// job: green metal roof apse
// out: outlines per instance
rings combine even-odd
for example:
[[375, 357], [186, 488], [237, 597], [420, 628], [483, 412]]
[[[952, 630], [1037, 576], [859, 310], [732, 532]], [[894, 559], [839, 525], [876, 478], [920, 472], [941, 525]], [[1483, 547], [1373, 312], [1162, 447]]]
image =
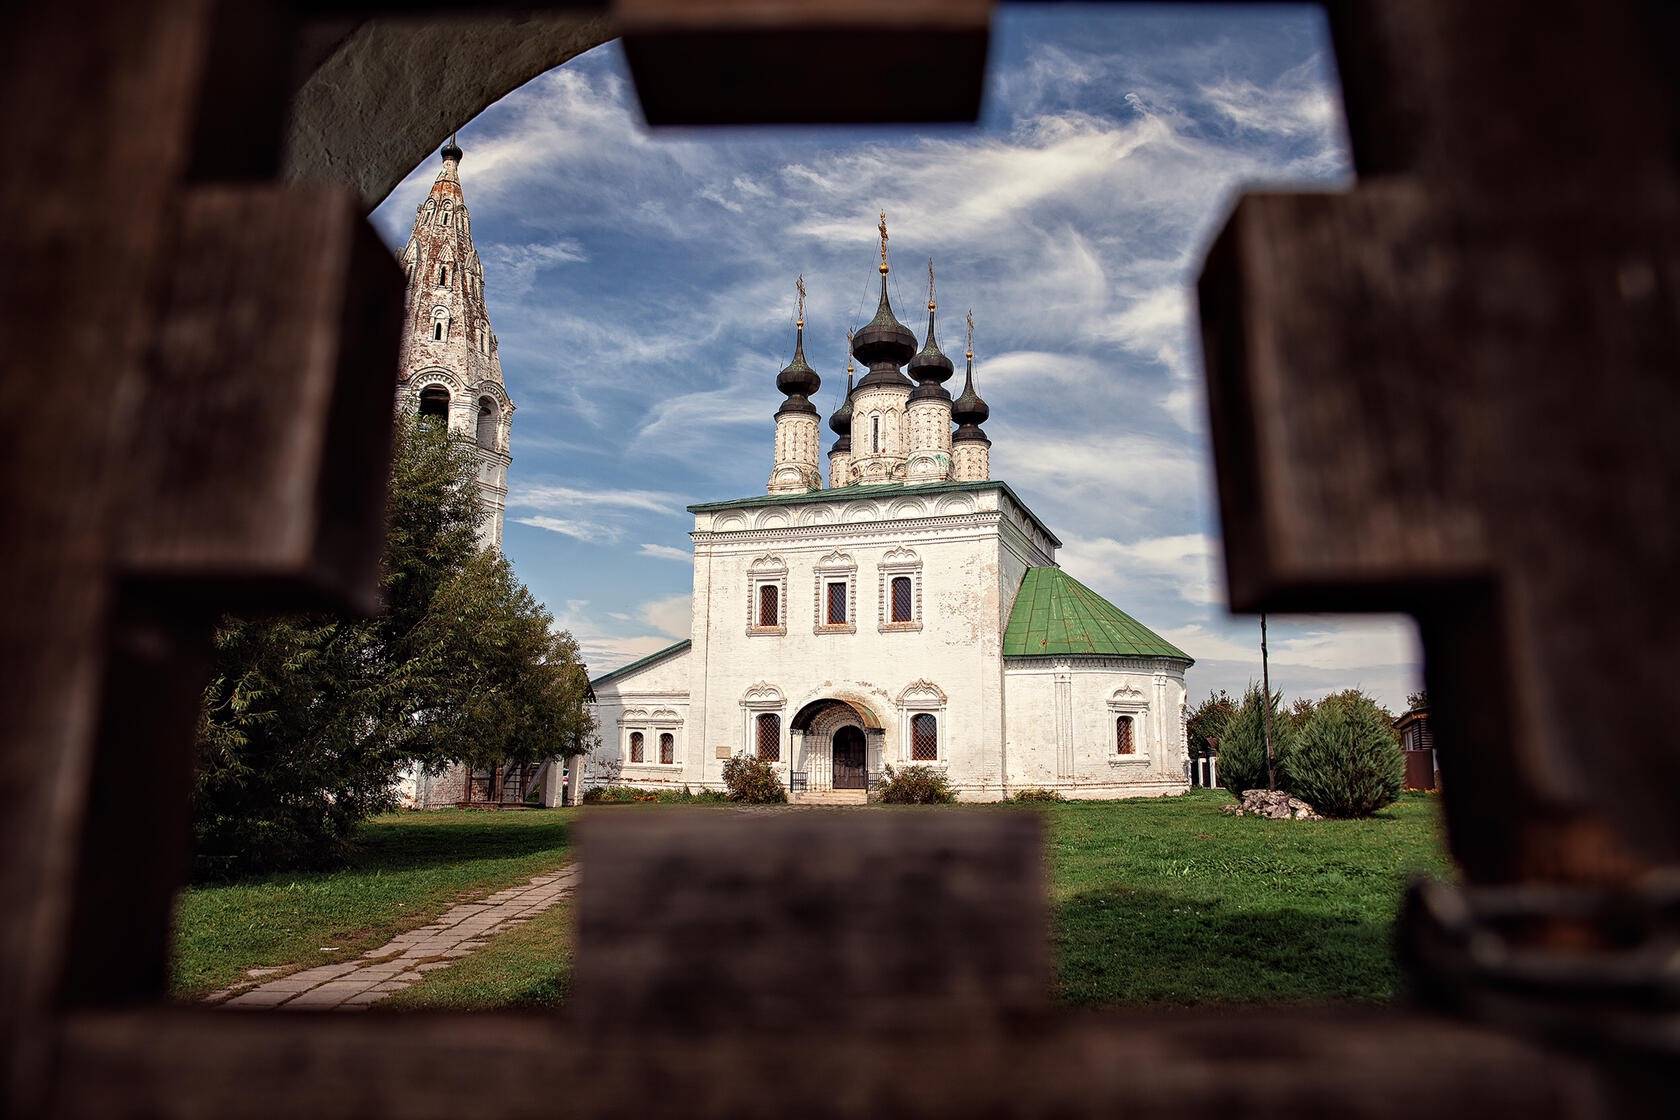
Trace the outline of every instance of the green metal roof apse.
[[1028, 569], [1013, 605], [1002, 644], [1004, 657], [1071, 655], [1162, 657], [1193, 663], [1193, 659], [1057, 567], [1036, 567]]

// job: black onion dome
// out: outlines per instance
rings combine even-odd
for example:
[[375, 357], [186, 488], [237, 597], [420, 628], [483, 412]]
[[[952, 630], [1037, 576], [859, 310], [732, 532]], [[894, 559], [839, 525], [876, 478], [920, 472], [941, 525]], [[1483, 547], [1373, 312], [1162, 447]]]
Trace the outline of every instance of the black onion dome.
[[808, 363], [803, 352], [803, 325], [802, 321], [796, 326], [796, 349], [792, 360], [777, 376], [777, 389], [783, 393], [790, 396], [797, 394], [808, 396], [815, 394], [820, 387], [820, 377]]
[[973, 388], [973, 362], [971, 352], [968, 356], [964, 390], [953, 404], [952, 417], [960, 426], [953, 439], [985, 440], [986, 436], [978, 427], [989, 418], [989, 407]]
[[852, 420], [852, 404], [851, 395], [854, 387], [852, 373], [848, 370], [848, 385], [846, 394], [841, 403], [832, 414], [829, 420], [829, 426], [836, 435], [846, 437], [850, 435]]
[[950, 396], [942, 383], [954, 374], [954, 366], [950, 359], [940, 350], [935, 337], [935, 305], [930, 298], [929, 307], [929, 323], [926, 341], [922, 349], [911, 360], [907, 371], [910, 377], [918, 381], [918, 388], [911, 393], [911, 400], [936, 399], [950, 400]]
[[450, 139], [440, 152], [441, 160], [448, 161], [452, 160], [459, 162], [463, 157], [462, 149], [458, 145], [453, 134]]
[[887, 290], [887, 277], [885, 271], [881, 275], [881, 295], [877, 311], [873, 319], [854, 334], [853, 356], [872, 367], [860, 385], [905, 383], [897, 368], [908, 362], [916, 352], [916, 343], [912, 332], [897, 320], [892, 310]]

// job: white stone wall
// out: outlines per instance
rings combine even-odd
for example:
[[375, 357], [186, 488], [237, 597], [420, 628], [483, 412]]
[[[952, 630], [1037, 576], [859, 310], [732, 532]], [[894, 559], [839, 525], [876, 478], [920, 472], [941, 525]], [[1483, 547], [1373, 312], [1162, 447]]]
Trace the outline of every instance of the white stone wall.
[[954, 444], [952, 453], [953, 459], [952, 481], [962, 482], [985, 481], [989, 480], [989, 444], [978, 440], [964, 440]]
[[909, 434], [909, 456], [906, 467], [906, 481], [922, 483], [951, 481], [952, 465], [952, 433], [951, 404], [947, 399], [912, 401], [907, 410]]
[[852, 430], [852, 466], [855, 479], [863, 483], [876, 483], [902, 479], [908, 451], [908, 434], [905, 421], [909, 389], [908, 385], [877, 385], [858, 388], [853, 397]]
[[768, 485], [769, 493], [800, 493], [821, 488], [822, 484], [819, 462], [819, 425], [817, 416], [801, 413], [781, 413], [775, 419], [775, 460]]
[[844, 451], [831, 451], [829, 455], [829, 486], [835, 488], [847, 486], [852, 484], [851, 453]]
[[[1058, 789], [1065, 798], [1107, 798], [1182, 792], [1187, 787], [1184, 720], [1185, 688], [1183, 664], [1173, 660], [1137, 658], [1049, 657], [1010, 660], [1005, 671], [1009, 771], [1012, 789], [1038, 787]], [[1116, 719], [1131, 716], [1135, 754], [1117, 753]]]
[[[690, 651], [682, 651], [657, 661], [632, 675], [597, 685], [594, 709], [599, 743], [582, 759], [581, 774], [584, 787], [624, 783], [654, 788], [682, 786], [687, 772], [689, 723]], [[659, 735], [671, 733], [676, 741], [673, 765], [659, 763]], [[642, 765], [630, 762], [630, 733], [640, 731], [644, 734], [645, 752]]]

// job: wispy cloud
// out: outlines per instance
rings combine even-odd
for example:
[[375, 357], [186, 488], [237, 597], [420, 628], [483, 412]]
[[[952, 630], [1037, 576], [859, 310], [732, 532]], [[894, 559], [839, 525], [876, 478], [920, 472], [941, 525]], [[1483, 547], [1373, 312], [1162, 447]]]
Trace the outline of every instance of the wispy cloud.
[[558, 534], [591, 544], [613, 544], [622, 538], [622, 532], [614, 527], [596, 522], [567, 519], [544, 515], [519, 517], [514, 519], [518, 523]]
[[692, 562], [693, 556], [691, 550], [653, 543], [643, 543], [639, 550], [641, 554], [657, 558], [686, 563]]

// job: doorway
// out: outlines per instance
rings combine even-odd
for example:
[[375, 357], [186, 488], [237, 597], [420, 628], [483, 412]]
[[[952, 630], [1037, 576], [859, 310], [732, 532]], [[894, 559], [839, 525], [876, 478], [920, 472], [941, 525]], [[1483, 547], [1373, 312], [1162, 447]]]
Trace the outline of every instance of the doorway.
[[833, 734], [832, 775], [832, 789], [867, 789], [867, 778], [865, 764], [865, 735], [858, 726], [844, 726]]

